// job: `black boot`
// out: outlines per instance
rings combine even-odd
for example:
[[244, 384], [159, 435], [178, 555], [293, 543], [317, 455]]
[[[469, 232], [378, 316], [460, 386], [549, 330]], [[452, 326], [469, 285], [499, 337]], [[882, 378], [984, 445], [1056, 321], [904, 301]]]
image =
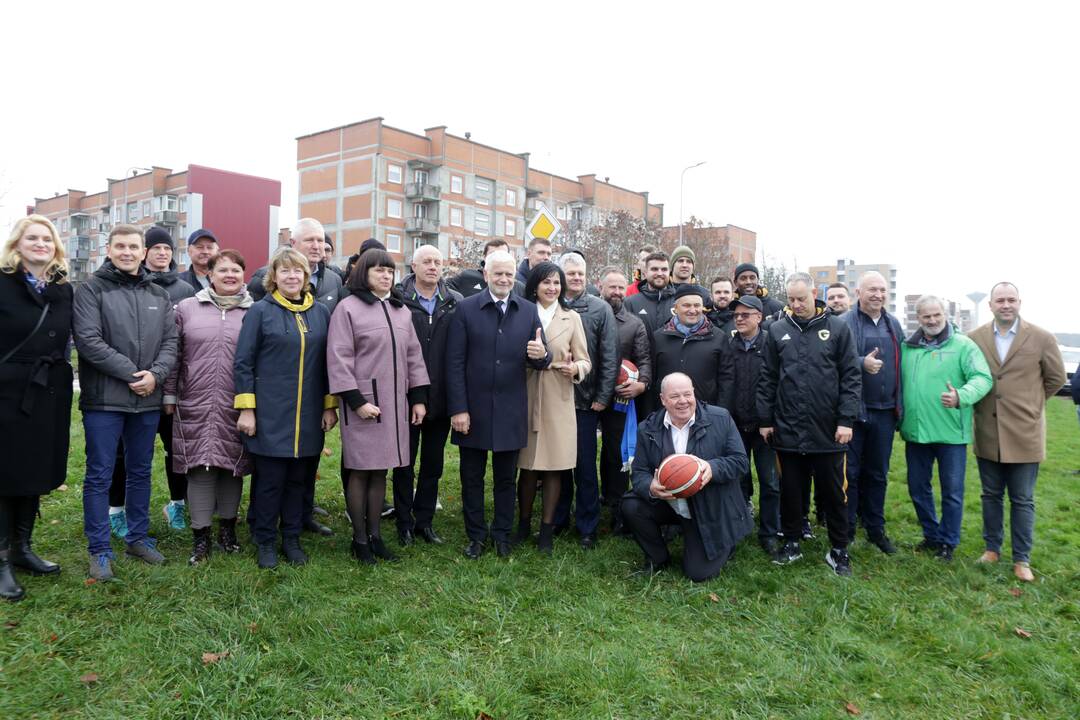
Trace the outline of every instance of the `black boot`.
[[282, 551], [289, 563], [296, 566], [300, 566], [305, 565], [308, 561], [308, 557], [301, 547], [298, 536], [289, 536], [283, 538]]
[[22, 599], [26, 593], [18, 583], [9, 560], [9, 539], [12, 533], [13, 501], [18, 502], [18, 498], [0, 498], [0, 598], [7, 600], [16, 601]]
[[528, 518], [519, 518], [519, 521], [517, 531], [511, 539], [512, 545], [517, 545], [526, 542], [532, 536], [531, 517]]
[[380, 536], [369, 536], [369, 546], [372, 552], [376, 557], [389, 562], [397, 561], [398, 557], [387, 548]]
[[39, 505], [39, 496], [9, 499], [13, 522], [11, 536], [10, 563], [36, 576], [56, 574], [60, 572], [60, 565], [44, 560], [34, 553], [31, 546], [31, 540]]
[[541, 523], [539, 534], [537, 540], [537, 547], [538, 551], [546, 555], [551, 555], [553, 550], [554, 523]]
[[236, 518], [219, 520], [219, 525], [217, 538], [217, 542], [222, 552], [230, 554], [240, 552], [241, 548], [236, 533], [236, 528], [237, 522]]
[[204, 527], [206, 528], [192, 529], [193, 535], [193, 550], [188, 562], [192, 566], [197, 565], [209, 559], [211, 548], [211, 527]]
[[376, 565], [377, 562], [368, 543], [361, 543], [353, 540], [351, 544], [351, 550], [352, 554], [361, 564], [370, 565]]

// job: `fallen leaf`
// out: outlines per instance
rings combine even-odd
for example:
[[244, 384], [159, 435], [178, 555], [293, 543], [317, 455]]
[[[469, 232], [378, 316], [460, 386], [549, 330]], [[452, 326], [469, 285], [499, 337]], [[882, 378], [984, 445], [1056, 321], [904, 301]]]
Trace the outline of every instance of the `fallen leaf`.
[[202, 664], [207, 665], [214, 664], [229, 656], [230, 652], [226, 650], [219, 653], [206, 652], [202, 654]]
[[721, 601], [716, 593], [713, 592], [709, 594], [709, 599], [714, 603], [718, 603]]
[[1016, 635], [1024, 639], [1029, 639], [1032, 637], [1032, 633], [1020, 627], [1015, 627], [1014, 631]]
[[96, 584], [97, 580], [94, 578], [88, 578], [84, 580], [84, 584], [87, 586], [92, 586], [90, 585]]
[[50, 525], [57, 525], [61, 522], [57, 519], [54, 519], [50, 520]]
[[66, 484], [62, 484], [56, 488], [59, 491], [66, 491], [69, 489], [67, 485]]
[[57, 641], [59, 636], [55, 633], [51, 633], [47, 639], [47, 642], [52, 643]]
[[484, 711], [480, 711], [476, 719], [477, 720], [493, 720], [493, 718]]
[[173, 697], [178, 700], [181, 699], [182, 695], [180, 692], [174, 692]]
[[253, 622], [249, 624], [248, 623], [247, 628], [249, 632], [253, 634], [256, 633], [257, 629], [258, 628], [257, 623]]
[[1008, 593], [1014, 597], [1019, 597], [1024, 593], [1021, 589], [1014, 587], [1009, 589]]
[[860, 710], [857, 706], [850, 702], [845, 703], [845, 710], [851, 715], [856, 716], [861, 714]]
[[99, 676], [95, 673], [88, 673], [83, 675], [79, 679], [79, 681], [85, 684], [90, 684], [98, 682]]
[[4, 625], [5, 629], [13, 629], [19, 626], [19, 622], [14, 620], [5, 621]]

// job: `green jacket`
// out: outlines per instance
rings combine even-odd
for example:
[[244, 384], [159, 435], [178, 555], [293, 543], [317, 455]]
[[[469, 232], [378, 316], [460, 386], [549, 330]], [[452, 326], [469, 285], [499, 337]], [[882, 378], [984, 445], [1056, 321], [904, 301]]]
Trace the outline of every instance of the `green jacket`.
[[[956, 333], [950, 325], [945, 331], [946, 337], [940, 344], [926, 345], [922, 329], [918, 330], [901, 345], [901, 373], [905, 399], [905, 411], [899, 428], [904, 441], [917, 443], [970, 444], [973, 438], [973, 406], [992, 389], [993, 379], [984, 356], [975, 343], [967, 337]], [[960, 401], [960, 408], [945, 408], [941, 402], [941, 394], [947, 391], [950, 383], [957, 391]]]

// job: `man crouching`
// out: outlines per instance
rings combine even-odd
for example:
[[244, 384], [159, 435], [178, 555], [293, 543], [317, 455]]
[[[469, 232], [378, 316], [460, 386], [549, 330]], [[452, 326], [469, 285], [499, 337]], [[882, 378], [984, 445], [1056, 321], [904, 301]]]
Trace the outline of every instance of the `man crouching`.
[[[661, 525], [680, 523], [684, 540], [683, 572], [691, 581], [700, 582], [715, 577], [730, 557], [737, 543], [752, 531], [753, 524], [740, 488], [740, 479], [748, 470], [748, 461], [737, 429], [727, 410], [697, 401], [691, 378], [678, 372], [666, 375], [661, 385], [660, 398], [663, 408], [653, 413], [639, 425], [636, 452], [632, 467], [632, 489], [623, 500], [621, 508], [626, 526], [645, 554], [645, 571], [655, 572], [668, 564], [670, 556], [661, 531]], [[687, 499], [678, 499], [665, 490], [655, 475], [664, 458], [677, 453], [691, 454], [705, 461], [702, 488]]]

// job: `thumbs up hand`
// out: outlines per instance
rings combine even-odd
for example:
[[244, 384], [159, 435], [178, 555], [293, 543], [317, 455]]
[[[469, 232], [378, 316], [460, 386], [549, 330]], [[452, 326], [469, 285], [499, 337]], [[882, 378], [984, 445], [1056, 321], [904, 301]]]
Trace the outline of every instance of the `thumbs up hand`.
[[877, 374], [881, 369], [884, 363], [879, 358], [880, 350], [877, 346], [871, 352], [864, 357], [863, 366], [867, 373], [872, 374]]
[[544, 358], [547, 352], [542, 339], [541, 329], [537, 327], [535, 338], [531, 340], [527, 343], [527, 355], [530, 360], [540, 360]]
[[564, 361], [557, 364], [557, 367], [567, 379], [572, 380], [576, 374], [576, 365], [573, 359], [572, 353], [568, 350], [564, 356]]
[[941, 402], [944, 408], [959, 408], [959, 396], [957, 390], [952, 386], [951, 381], [947, 381], [947, 391], [941, 394]]

